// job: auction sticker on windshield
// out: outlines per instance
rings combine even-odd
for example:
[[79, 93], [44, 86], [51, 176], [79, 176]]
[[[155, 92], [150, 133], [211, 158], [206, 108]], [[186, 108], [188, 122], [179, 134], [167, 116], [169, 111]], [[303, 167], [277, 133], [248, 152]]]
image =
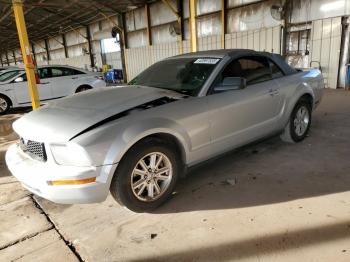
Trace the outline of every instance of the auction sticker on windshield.
[[196, 64], [216, 64], [220, 59], [203, 58], [202, 58], [198, 59], [193, 63]]

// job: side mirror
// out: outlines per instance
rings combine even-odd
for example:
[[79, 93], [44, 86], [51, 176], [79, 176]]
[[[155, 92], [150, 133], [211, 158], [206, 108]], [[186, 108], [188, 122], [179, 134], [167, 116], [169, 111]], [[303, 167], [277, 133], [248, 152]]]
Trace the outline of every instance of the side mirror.
[[222, 92], [226, 91], [244, 89], [246, 86], [246, 79], [241, 77], [225, 77], [222, 82], [221, 84], [217, 85], [214, 89], [215, 92]]
[[19, 77], [15, 79], [14, 82], [18, 83], [19, 82], [23, 82], [24, 80], [24, 78], [23, 77]]

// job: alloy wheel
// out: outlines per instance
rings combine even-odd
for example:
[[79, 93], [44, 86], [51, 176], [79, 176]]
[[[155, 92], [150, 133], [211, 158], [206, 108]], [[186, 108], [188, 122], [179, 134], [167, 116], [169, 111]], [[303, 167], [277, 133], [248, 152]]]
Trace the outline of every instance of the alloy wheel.
[[6, 110], [8, 107], [8, 103], [5, 98], [1, 97], [0, 98], [0, 111], [1, 113], [5, 111], [6, 111]]
[[308, 128], [309, 123], [310, 121], [310, 117], [308, 109], [304, 106], [301, 106], [298, 110], [295, 116], [294, 121], [294, 129], [296, 134], [300, 137], [304, 135]]
[[171, 182], [172, 178], [173, 169], [172, 164], [169, 159], [166, 155], [160, 152], [153, 152], [146, 155], [139, 160], [134, 168], [132, 172], [131, 179], [131, 185], [132, 191], [136, 198], [142, 201], [148, 202], [153, 201], [161, 197], [168, 188]]

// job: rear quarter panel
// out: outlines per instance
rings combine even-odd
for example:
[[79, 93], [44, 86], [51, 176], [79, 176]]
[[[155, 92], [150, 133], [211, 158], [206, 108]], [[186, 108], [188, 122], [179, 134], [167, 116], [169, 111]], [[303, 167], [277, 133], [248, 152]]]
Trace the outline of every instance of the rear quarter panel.
[[288, 76], [283, 77], [277, 80], [280, 90], [281, 99], [280, 100], [279, 111], [279, 115], [280, 119], [278, 128], [283, 129], [288, 122], [290, 116], [296, 104], [303, 95], [309, 94], [313, 99], [313, 110], [320, 102], [322, 97], [324, 86], [323, 77], [320, 71], [316, 69], [311, 69], [313, 70], [299, 72]]
[[94, 88], [104, 87], [106, 86], [106, 82], [103, 80], [98, 79], [95, 77], [99, 76], [99, 74], [91, 73], [92, 74], [88, 73], [90, 74], [82, 75], [77, 79], [77, 87], [84, 85], [88, 85]]

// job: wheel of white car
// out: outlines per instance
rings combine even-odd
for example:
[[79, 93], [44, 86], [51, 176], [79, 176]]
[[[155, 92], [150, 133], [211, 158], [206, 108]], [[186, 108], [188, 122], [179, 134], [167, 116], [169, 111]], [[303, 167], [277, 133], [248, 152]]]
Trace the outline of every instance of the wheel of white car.
[[76, 93], [82, 92], [85, 91], [92, 89], [92, 87], [88, 85], [83, 85], [79, 87], [78, 87], [76, 91]]
[[138, 143], [129, 150], [120, 162], [112, 180], [110, 190], [112, 195], [117, 202], [131, 210], [137, 212], [145, 212], [150, 211], [156, 208], [166, 201], [172, 194], [178, 178], [181, 165], [179, 154], [174, 146], [158, 138], [148, 138]]
[[287, 142], [291, 142], [294, 143], [302, 141], [307, 135], [308, 132], [311, 124], [311, 108], [310, 104], [307, 100], [303, 99], [301, 99], [297, 104], [293, 110], [288, 123], [282, 135], [281, 134], [281, 139]]
[[10, 108], [10, 100], [5, 96], [0, 94], [0, 115], [6, 114]]

